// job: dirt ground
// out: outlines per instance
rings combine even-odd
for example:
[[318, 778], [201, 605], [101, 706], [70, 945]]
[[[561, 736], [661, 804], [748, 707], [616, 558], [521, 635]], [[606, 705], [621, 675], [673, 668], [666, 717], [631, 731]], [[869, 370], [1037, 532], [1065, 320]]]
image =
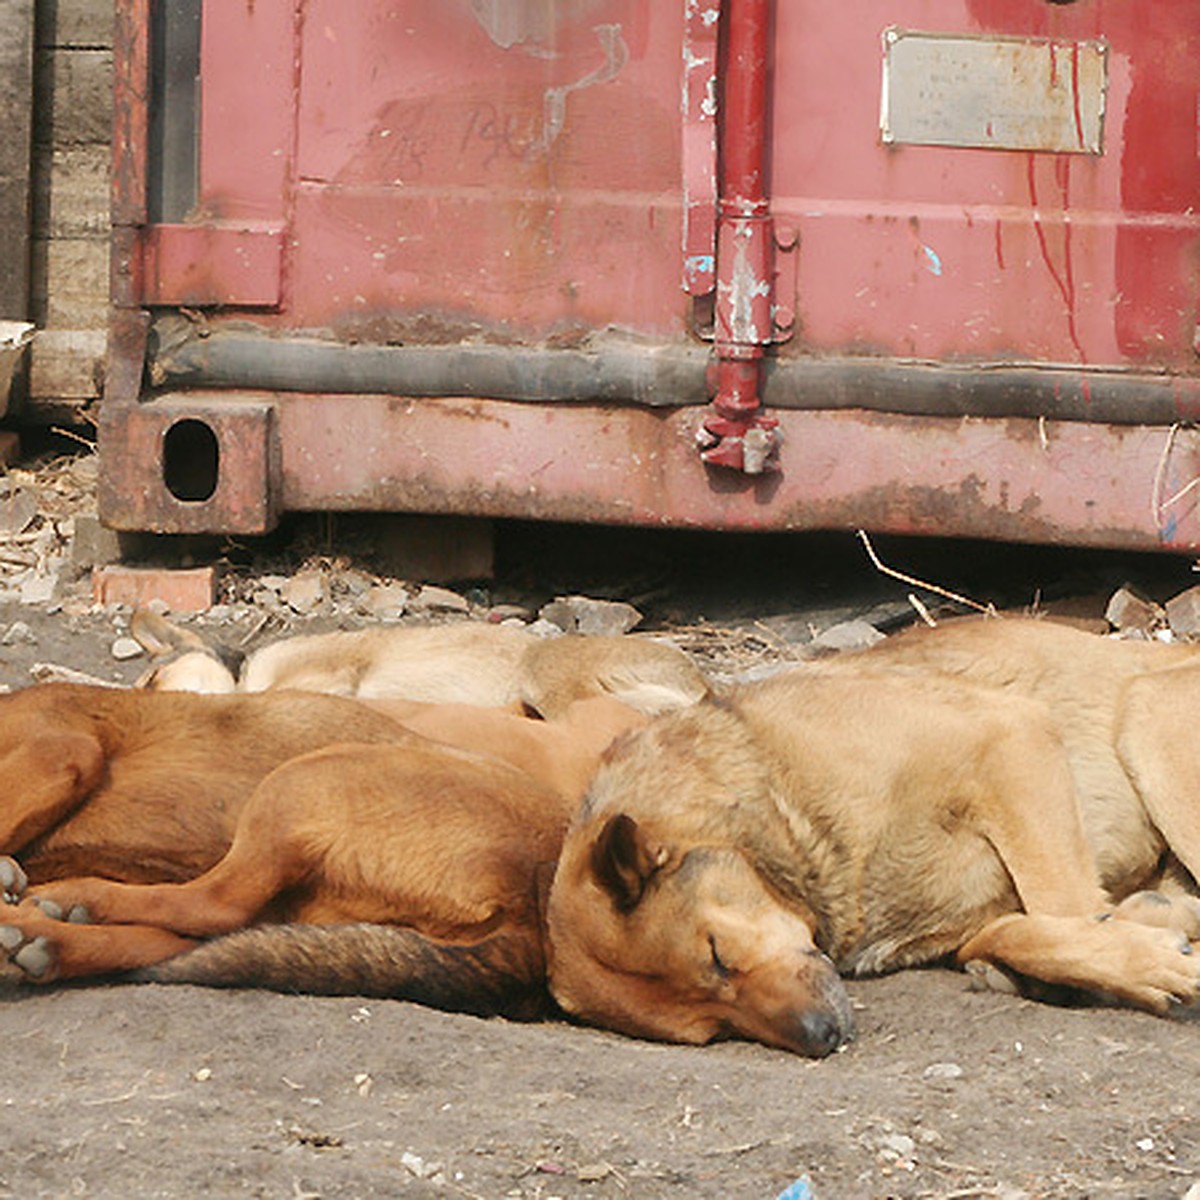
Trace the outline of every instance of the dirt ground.
[[[150, 986], [0, 987], [0, 1197], [263, 1197], [762, 1198], [943, 1197], [1200, 1197], [1200, 1032], [1192, 1019], [1168, 1021], [1111, 1009], [1061, 1009], [968, 989], [965, 977], [944, 969], [850, 983], [859, 1025], [858, 1040], [830, 1059], [816, 1063], [753, 1045], [730, 1043], [697, 1049], [644, 1043], [565, 1024], [524, 1025], [444, 1014], [397, 1002]], [[570, 591], [635, 601], [650, 628], [669, 630], [710, 668], [735, 673], [794, 652], [788, 642], [863, 613], [885, 627], [905, 619], [907, 586], [870, 568], [853, 538], [730, 539], [512, 528], [498, 532], [498, 578], [472, 587], [472, 601], [536, 606]], [[1196, 582], [1187, 561], [892, 541], [879, 544], [894, 564], [1001, 607], [1077, 601], [1094, 613], [1114, 586], [1129, 579], [1166, 596]], [[0, 685], [26, 686], [34, 663], [54, 662], [117, 681], [135, 678], [146, 660], [117, 661], [110, 652], [128, 614], [89, 608], [84, 581], [65, 580], [54, 601], [0, 603]], [[266, 546], [222, 550], [249, 595], [254, 572], [295, 570], [307, 551], [304, 528]], [[208, 620], [228, 640], [284, 633], [278, 614], [267, 624], [247, 601]], [[326, 552], [354, 544], [353, 522], [320, 526]]]

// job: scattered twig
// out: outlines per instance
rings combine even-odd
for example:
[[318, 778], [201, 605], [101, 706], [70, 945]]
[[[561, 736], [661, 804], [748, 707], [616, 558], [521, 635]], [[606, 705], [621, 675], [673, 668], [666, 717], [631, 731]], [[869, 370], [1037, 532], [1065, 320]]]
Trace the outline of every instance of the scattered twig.
[[257, 636], [267, 624], [271, 618], [271, 614], [266, 611], [262, 611], [250, 628], [239, 641], [239, 646], [244, 647]]
[[929, 583], [886, 566], [879, 558], [866, 531], [860, 529], [855, 532], [862, 542], [872, 563], [881, 573], [911, 586], [918, 587], [985, 614], [993, 616], [997, 613], [993, 604], [984, 605], [954, 592]]
[[1192, 478], [1188, 483], [1168, 497], [1164, 499], [1162, 495], [1171, 454], [1178, 431], [1182, 426], [1177, 422], [1168, 429], [1165, 442], [1157, 464], [1152, 485], [1151, 506], [1151, 515], [1156, 527], [1161, 529], [1166, 511], [1200, 486], [1200, 477]]
[[95, 442], [68, 429], [63, 427], [52, 426], [50, 431], [58, 435], [70, 439], [86, 447], [94, 453], [97, 447]]
[[909, 593], [907, 597], [908, 601], [915, 610], [922, 621], [929, 627], [936, 627], [937, 623], [930, 613], [926, 606], [915, 593]]
[[33, 663], [28, 672], [34, 680], [40, 683], [51, 682], [77, 683], [110, 688], [122, 688], [124, 685], [89, 674], [61, 664], [43, 662]]

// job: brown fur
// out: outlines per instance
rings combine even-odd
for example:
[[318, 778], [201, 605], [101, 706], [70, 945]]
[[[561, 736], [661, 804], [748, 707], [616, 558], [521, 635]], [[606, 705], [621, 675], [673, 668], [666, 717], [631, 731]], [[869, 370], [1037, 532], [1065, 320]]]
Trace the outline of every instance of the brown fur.
[[216, 863], [229, 844], [241, 805], [266, 774], [296, 755], [338, 741], [412, 743], [417, 738], [386, 717], [354, 702], [327, 696], [278, 694], [250, 697], [163, 694], [48, 683], [0, 697], [0, 776], [6, 783], [0, 811], [0, 850], [19, 855], [33, 881], [95, 871], [130, 880], [185, 879]]
[[824, 1053], [849, 1033], [848, 1008], [833, 973], [874, 973], [953, 956], [1047, 984], [1082, 989], [1154, 1011], [1196, 998], [1200, 968], [1184, 937], [1200, 935], [1196, 901], [1163, 893], [1133, 894], [1170, 876], [1191, 883], [1200, 868], [1200, 765], [1190, 728], [1200, 697], [1200, 655], [1196, 650], [1111, 641], [1038, 621], [967, 622], [899, 638], [865, 654], [797, 670], [656, 722], [612, 749], [567, 837], [548, 906], [551, 987], [560, 1003], [587, 1020], [632, 1031], [701, 1041], [730, 1031], [811, 1053]]
[[[1175, 892], [1200, 870], [1199, 762], [1190, 745], [1190, 716], [1200, 695], [1200, 658], [1191, 650], [1118, 643], [1034, 621], [966, 623], [894, 641], [863, 655], [806, 667], [654, 721], [613, 745], [563, 838], [569, 803], [511, 767], [425, 743], [331, 748], [291, 761], [267, 777], [245, 808], [229, 855], [196, 881], [141, 888], [75, 879], [40, 890], [66, 906], [81, 901], [105, 924], [63, 926], [24, 902], [0, 926], [0, 940], [50, 977], [152, 963], [261, 916], [353, 925], [283, 932], [289, 951], [267, 951], [265, 928], [217, 941], [155, 969], [159, 978], [329, 986], [329, 962], [363, 953], [364, 987], [470, 1007], [518, 1009], [539, 997], [544, 968], [555, 1000], [584, 1019], [625, 1032], [697, 1043], [733, 1033], [809, 1054], [827, 1054], [851, 1034], [850, 1008], [837, 973], [876, 972], [951, 956], [1054, 986], [1074, 987], [1157, 1012], [1198, 995], [1200, 965], [1186, 941], [1200, 933], [1196, 902]], [[538, 881], [557, 859], [545, 917], [538, 918]], [[403, 922], [409, 929], [378, 928], [361, 922]]]
[[674, 710], [702, 700], [710, 691], [705, 677], [678, 648], [670, 644], [636, 636], [611, 637], [575, 635], [541, 640], [527, 648], [520, 662], [518, 689], [523, 704], [547, 718], [560, 717], [574, 702], [598, 695], [610, 695], [642, 713], [653, 714]]
[[[189, 976], [239, 981], [296, 985], [297, 962], [309, 990], [382, 991], [474, 1011], [537, 1012], [544, 1008], [544, 970], [536, 893], [537, 865], [551, 869], [567, 822], [607, 741], [646, 719], [605, 696], [581, 702], [554, 724], [482, 708], [381, 701], [371, 705], [299, 692], [239, 697], [204, 697], [59, 687], [29, 689], [0, 700], [0, 761], [26, 785], [13, 791], [0, 846], [19, 854], [35, 884], [31, 900], [7, 912], [0, 941], [27, 974], [45, 980], [144, 967], [194, 947], [196, 937], [237, 930], [257, 920], [348, 927], [312, 952], [313, 933], [292, 929], [271, 939], [253, 936], [211, 946], [189, 959]], [[0, 861], [0, 877], [16, 899], [26, 884], [12, 859]], [[42, 908], [57, 899], [89, 921], [64, 925]], [[356, 741], [301, 753], [342, 738]]]

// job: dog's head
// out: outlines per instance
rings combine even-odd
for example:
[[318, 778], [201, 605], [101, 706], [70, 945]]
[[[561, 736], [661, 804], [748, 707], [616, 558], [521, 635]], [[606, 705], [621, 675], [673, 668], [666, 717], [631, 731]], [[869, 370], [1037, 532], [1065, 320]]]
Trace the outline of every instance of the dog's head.
[[697, 1044], [724, 1037], [742, 1037], [814, 1057], [830, 1054], [854, 1034], [850, 1003], [832, 962], [814, 945], [812, 916], [776, 896], [741, 850], [722, 844], [679, 846], [655, 836], [629, 815], [620, 813], [580, 823], [570, 831], [551, 889], [547, 912], [549, 977], [552, 994], [566, 1011], [596, 1025], [639, 1036]]
[[183, 691], [210, 694], [227, 694], [236, 691], [243, 658], [240, 653], [223, 647], [210, 645], [193, 632], [180, 628], [150, 610], [137, 610], [133, 615], [130, 632], [135, 639], [157, 662], [139, 677], [134, 686], [143, 689], [159, 691]]

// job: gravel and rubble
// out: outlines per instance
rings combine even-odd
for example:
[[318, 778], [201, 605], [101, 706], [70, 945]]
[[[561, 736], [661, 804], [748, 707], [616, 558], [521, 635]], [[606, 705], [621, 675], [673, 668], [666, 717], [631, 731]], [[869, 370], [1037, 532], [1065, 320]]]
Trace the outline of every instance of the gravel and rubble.
[[[444, 1014], [401, 1003], [150, 986], [0, 988], [0, 1197], [178, 1196], [498, 1198], [524, 1200], [686, 1197], [845, 1200], [875, 1197], [1200, 1200], [1200, 1043], [1196, 1023], [1102, 1008], [1062, 1009], [971, 989], [962, 974], [932, 969], [850, 984], [860, 1037], [822, 1063], [738, 1042], [699, 1049], [651, 1044], [564, 1024], [525, 1025]], [[142, 545], [145, 561], [168, 567], [220, 564], [217, 602], [205, 612], [172, 616], [205, 636], [245, 650], [290, 633], [386, 621], [515, 620], [550, 633], [606, 621], [674, 640], [714, 677], [745, 678], [885, 635], [913, 621], [958, 611], [942, 594], [881, 574], [851, 535], [789, 539], [603, 530], [578, 533], [520, 525], [497, 530], [495, 577], [465, 582], [399, 578], [379, 568], [353, 519], [303, 518], [277, 538]], [[129, 636], [129, 609], [94, 603], [90, 570], [121, 547], [94, 522], [95, 463], [89, 453], [59, 453], [13, 466], [0, 481], [0, 686], [23, 687], [53, 666], [116, 684], [131, 682], [148, 664]], [[1180, 622], [1197, 607], [1191, 561], [878, 539], [878, 555], [911, 576], [1000, 609], [1045, 611], [1127, 636], [1195, 638]]]

